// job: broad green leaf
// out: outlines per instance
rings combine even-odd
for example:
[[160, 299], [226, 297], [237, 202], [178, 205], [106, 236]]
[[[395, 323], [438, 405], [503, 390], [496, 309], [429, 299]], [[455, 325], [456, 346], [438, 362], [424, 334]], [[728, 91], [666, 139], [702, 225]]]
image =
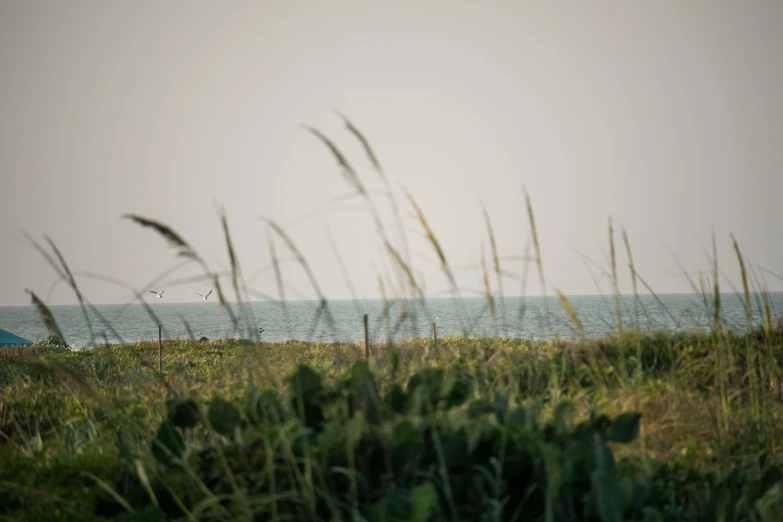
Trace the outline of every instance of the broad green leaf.
[[419, 434], [413, 424], [408, 420], [403, 420], [394, 425], [392, 432], [392, 442], [394, 446], [398, 446], [421, 440]]
[[760, 518], [761, 522], [775, 522], [783, 520], [783, 483], [779, 482], [772, 487], [760, 498], [755, 502], [755, 508]]
[[386, 495], [386, 510], [385, 512], [389, 520], [401, 520], [399, 521], [409, 520], [411, 513], [411, 492], [401, 488], [391, 488]]
[[622, 517], [624, 509], [624, 498], [623, 493], [612, 476], [594, 470], [591, 477], [591, 480], [594, 490], [597, 506], [597, 511], [602, 522], [622, 522]]
[[352, 448], [360, 441], [363, 435], [363, 428], [364, 424], [361, 417], [356, 415], [351, 418], [348, 424], [348, 430], [347, 434], [349, 443]]
[[185, 444], [181, 435], [175, 426], [170, 421], [166, 420], [160, 426], [155, 438], [152, 443], [152, 452], [156, 459], [165, 465], [171, 465], [173, 462], [173, 458], [180, 458], [185, 452]]
[[613, 456], [610, 450], [606, 445], [602, 437], [597, 432], [594, 436], [594, 451], [595, 469], [600, 473], [607, 475], [611, 474], [614, 468], [614, 461]]
[[300, 365], [296, 372], [292, 375], [291, 379], [292, 393], [296, 395], [301, 393], [305, 397], [311, 394], [315, 394], [320, 392], [322, 388], [322, 381], [320, 375], [311, 368], [305, 365]]
[[168, 419], [176, 426], [182, 428], [191, 428], [197, 425], [200, 420], [200, 414], [198, 404], [192, 399], [173, 399], [168, 402]]
[[408, 404], [408, 397], [399, 384], [395, 384], [385, 397], [385, 402], [392, 412], [400, 414], [404, 413]]
[[358, 361], [353, 364], [350, 370], [350, 378], [354, 386], [362, 386], [367, 380], [372, 378], [372, 374], [368, 365], [365, 361]]
[[435, 488], [432, 483], [427, 482], [417, 487], [412, 491], [411, 498], [411, 511], [409, 521], [414, 522], [427, 522], [432, 512], [437, 506], [437, 493]]
[[516, 407], [511, 413], [508, 418], [507, 423], [509, 427], [514, 428], [519, 428], [527, 426], [527, 414], [524, 408], [520, 407]]
[[493, 408], [499, 422], [505, 422], [505, 418], [507, 413], [508, 407], [508, 399], [504, 396], [496, 392], [494, 397]]
[[215, 397], [210, 403], [208, 413], [209, 421], [213, 428], [219, 433], [226, 436], [232, 436], [235, 427], [240, 423], [240, 414], [233, 404], [219, 397]]
[[627, 412], [618, 416], [613, 422], [608, 433], [607, 438], [613, 442], [628, 443], [634, 440], [638, 434], [641, 414], [633, 412]]
[[470, 396], [471, 392], [470, 386], [464, 379], [457, 379], [454, 383], [449, 392], [445, 397], [447, 407], [454, 407], [462, 405]]

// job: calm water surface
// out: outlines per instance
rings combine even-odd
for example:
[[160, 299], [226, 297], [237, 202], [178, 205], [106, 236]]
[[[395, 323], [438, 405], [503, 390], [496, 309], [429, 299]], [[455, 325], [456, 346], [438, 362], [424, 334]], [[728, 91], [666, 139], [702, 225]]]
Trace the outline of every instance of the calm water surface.
[[[465, 298], [458, 302], [448, 298], [427, 300], [426, 308], [414, 301], [390, 303], [386, 321], [382, 300], [330, 301], [326, 310], [313, 301], [261, 302], [246, 303], [241, 311], [235, 303], [231, 311], [240, 321], [237, 327], [217, 302], [172, 303], [152, 302], [147, 310], [142, 304], [118, 305], [97, 305], [95, 311], [88, 314], [96, 342], [128, 342], [157, 339], [159, 323], [164, 338], [187, 338], [252, 337], [262, 327], [261, 338], [266, 341], [280, 341], [290, 339], [360, 341], [362, 337], [362, 314], [368, 314], [371, 340], [378, 341], [431, 335], [431, 323], [436, 322], [439, 337], [447, 335], [490, 336], [498, 334], [504, 337], [543, 339], [574, 336], [575, 332], [568, 316], [554, 297], [508, 298], [496, 301], [498, 325], [494, 327], [486, 298]], [[642, 328], [708, 328], [711, 320], [700, 295], [691, 294], [667, 294], [658, 296], [662, 304], [649, 295], [622, 297], [622, 317], [625, 327], [632, 327], [635, 319]], [[611, 333], [614, 328], [614, 304], [611, 296], [573, 296], [568, 298], [576, 312], [588, 336], [597, 337]], [[48, 333], [36, 310], [32, 306], [0, 307], [0, 327], [30, 340], [45, 339]], [[79, 306], [52, 306], [51, 310], [69, 344], [76, 346], [88, 346], [93, 344], [84, 314]], [[741, 298], [734, 294], [723, 294], [722, 299], [722, 317], [732, 329], [742, 330], [746, 324], [746, 312]], [[777, 318], [783, 310], [783, 292], [770, 294], [773, 315]], [[757, 297], [752, 295], [754, 321], [760, 322], [762, 316]]]

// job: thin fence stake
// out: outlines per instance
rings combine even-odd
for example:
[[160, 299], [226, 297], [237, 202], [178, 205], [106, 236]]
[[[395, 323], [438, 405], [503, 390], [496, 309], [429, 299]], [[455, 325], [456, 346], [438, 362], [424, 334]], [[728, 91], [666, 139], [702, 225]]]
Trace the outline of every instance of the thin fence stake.
[[364, 340], [365, 356], [367, 361], [369, 361], [370, 352], [369, 350], [368, 327], [368, 315], [364, 313], [363, 318], [363, 332]]
[[161, 325], [158, 325], [159, 341], [159, 375], [162, 376], [162, 342]]
[[437, 338], [436, 325], [433, 321], [432, 326], [433, 346], [434, 347], [437, 343]]

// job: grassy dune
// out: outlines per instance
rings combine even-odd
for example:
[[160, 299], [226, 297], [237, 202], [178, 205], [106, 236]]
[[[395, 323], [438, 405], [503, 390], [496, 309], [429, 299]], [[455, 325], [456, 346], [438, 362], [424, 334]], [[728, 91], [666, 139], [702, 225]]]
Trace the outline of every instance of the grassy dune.
[[[579, 318], [559, 289], [547, 284], [530, 197], [525, 190], [530, 236], [526, 256], [543, 286], [555, 294], [574, 325], [575, 340], [532, 341], [497, 338], [416, 339], [374, 346], [367, 361], [362, 346], [346, 343], [260, 342], [243, 304], [250, 299], [271, 297], [246, 283], [224, 213], [221, 218], [231, 272], [216, 273], [179, 233], [153, 219], [130, 214], [127, 218], [161, 236], [211, 282], [229, 322], [246, 326], [248, 340], [164, 341], [161, 375], [157, 343], [105, 346], [79, 351], [49, 346], [0, 350], [0, 520], [135, 520], [524, 521], [783, 521], [783, 370], [783, 324], [775, 324], [761, 267], [753, 267], [734, 240], [749, 328], [741, 332], [730, 332], [720, 318], [721, 300], [714, 236], [711, 274], [689, 279], [714, 319], [709, 332], [652, 332], [622, 328], [618, 276], [623, 263], [615, 246], [615, 225], [609, 220], [610, 266], [601, 270], [612, 284], [617, 328], [610, 338], [589, 341], [583, 334]], [[377, 276], [383, 301], [405, 297], [427, 302], [412, 266], [400, 212], [387, 177], [368, 141], [346, 118], [346, 128], [362, 144], [387, 197], [400, 237], [393, 237], [364, 181], [335, 143], [315, 129], [307, 128], [334, 156], [347, 183], [366, 204], [393, 271]], [[305, 272], [320, 306], [316, 322], [333, 323], [329, 304], [307, 259], [279, 223], [264, 217], [279, 300], [285, 303], [284, 259], [275, 245], [281, 242], [297, 267]], [[482, 283], [490, 318], [497, 325], [508, 272], [502, 267], [488, 211], [482, 207], [490, 249], [481, 256]], [[85, 327], [94, 337], [89, 310], [105, 330], [111, 328], [80, 290], [77, 279], [51, 239], [45, 247], [28, 238], [69, 286], [85, 311]], [[416, 199], [405, 191], [407, 201], [449, 285], [459, 315], [461, 291], [447, 258]], [[621, 231], [634, 293], [648, 284], [634, 268], [630, 242]], [[32, 291], [32, 300], [52, 334], [64, 337], [46, 304]], [[387, 305], [384, 321], [397, 327], [411, 318]], [[106, 282], [126, 285], [142, 304], [143, 289], [104, 276]], [[760, 324], [752, 324], [752, 299], [763, 314]]]
[[[725, 335], [718, 344], [711, 334], [623, 335], [618, 339], [564, 343], [495, 339], [413, 340], [393, 346], [376, 345], [366, 366], [362, 346], [352, 344], [165, 341], [163, 377], [158, 374], [158, 345], [151, 343], [96, 348], [88, 351], [10, 350], [0, 351], [0, 460], [3, 470], [0, 486], [1, 512], [13, 520], [54, 520], [151, 519], [232, 520], [415, 519], [422, 508], [434, 519], [485, 520], [537, 520], [715, 520], [765, 520], [762, 498], [783, 501], [774, 488], [783, 451], [781, 380], [783, 329], [774, 329], [768, 337], [762, 331], [746, 336]], [[601, 436], [582, 443], [573, 430], [580, 424], [634, 412], [642, 415], [623, 444], [611, 440], [611, 425]], [[757, 388], [748, 387], [747, 345], [756, 353], [771, 355], [755, 367]], [[183, 419], [183, 399], [193, 400], [189, 414], [204, 419], [191, 429]], [[613, 452], [612, 465], [601, 464], [598, 440]], [[156, 450], [157, 440], [176, 450], [177, 461]], [[443, 476], [460, 485], [460, 497], [448, 492]], [[609, 491], [602, 505], [600, 473], [606, 473]], [[531, 503], [520, 507], [520, 479]], [[432, 499], [411, 508], [412, 497], [431, 495]], [[523, 462], [530, 472], [503, 472]], [[447, 446], [440, 457], [428, 438]], [[383, 499], [396, 504], [381, 514]], [[494, 482], [478, 485], [488, 473]], [[469, 469], [461, 465], [466, 458], [474, 465]], [[437, 436], [426, 430], [437, 425]], [[271, 419], [273, 409], [282, 419]]]

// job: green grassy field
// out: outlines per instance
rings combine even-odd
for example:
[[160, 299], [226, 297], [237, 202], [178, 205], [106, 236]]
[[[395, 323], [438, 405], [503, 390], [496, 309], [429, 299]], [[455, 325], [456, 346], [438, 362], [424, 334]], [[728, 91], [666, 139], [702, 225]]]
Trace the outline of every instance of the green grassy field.
[[103, 347], [85, 351], [27, 348], [0, 351], [0, 513], [8, 520], [733, 520], [779, 520], [783, 513], [782, 476], [777, 467], [783, 456], [783, 405], [781, 401], [783, 328], [745, 335], [664, 333], [568, 343], [493, 339], [418, 339], [392, 346], [375, 346], [367, 364], [362, 347], [353, 344], [164, 341], [163, 377], [158, 374], [158, 343]]
[[[354, 521], [778, 521], [783, 520], [783, 401], [783, 325], [774, 325], [765, 283], [734, 241], [748, 321], [752, 325], [751, 298], [756, 299], [764, 319], [746, 332], [730, 333], [720, 318], [720, 279], [714, 234], [710, 275], [689, 281], [713, 316], [711, 332], [644, 332], [622, 328], [614, 229], [609, 220], [610, 267], [602, 270], [614, 293], [616, 336], [588, 341], [568, 300], [552, 286], [577, 333], [574, 342], [443, 337], [375, 346], [366, 361], [363, 347], [350, 344], [241, 341], [164, 341], [162, 375], [158, 368], [158, 344], [148, 343], [74, 351], [48, 346], [0, 350], [0, 520]], [[365, 137], [346, 119], [347, 130], [361, 143], [387, 195], [401, 237], [394, 243], [367, 186], [333, 142], [315, 129], [307, 128], [330, 149], [350, 187], [366, 203], [393, 274], [378, 274], [379, 294], [424, 300], [423, 281], [417, 280], [391, 184]], [[231, 272], [216, 273], [179, 233], [152, 219], [130, 214], [130, 220], [159, 234], [181, 256], [201, 268], [228, 317], [236, 324], [244, 321], [241, 303], [254, 298], [270, 298], [245, 284], [224, 213], [220, 215]], [[285, 301], [284, 275], [274, 241], [279, 240], [308, 279], [325, 321], [330, 321], [328, 303], [309, 264], [289, 235], [275, 222], [267, 218], [270, 257], [280, 301]], [[491, 320], [497, 324], [496, 300], [509, 273], [502, 267], [488, 212], [482, 209], [490, 247], [489, 263], [482, 254], [483, 290]], [[27, 236], [85, 308], [85, 327], [93, 334], [87, 311], [93, 308], [54, 242], [46, 238], [50, 252]], [[416, 200], [406, 191], [407, 200], [455, 298], [460, 292], [453, 270]], [[547, 289], [532, 206], [525, 190], [532, 253], [526, 248], [522, 282], [526, 281], [528, 260], [536, 267], [543, 292]], [[33, 291], [29, 294], [51, 333], [64, 338], [47, 305]], [[635, 296], [639, 282], [652, 291], [635, 269], [628, 236], [621, 231]], [[143, 305], [143, 290], [105, 276], [106, 283], [126, 285]], [[234, 290], [234, 304], [229, 303], [223, 288]]]

